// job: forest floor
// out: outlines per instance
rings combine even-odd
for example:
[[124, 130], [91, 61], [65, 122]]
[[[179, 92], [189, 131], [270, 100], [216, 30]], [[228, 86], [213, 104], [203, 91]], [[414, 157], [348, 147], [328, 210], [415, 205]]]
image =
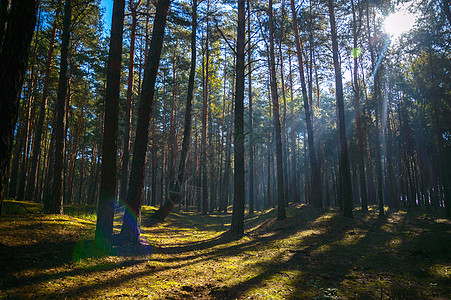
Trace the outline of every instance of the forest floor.
[[[149, 219], [154, 207], [143, 207], [142, 247], [114, 246], [114, 255], [101, 256], [92, 245], [95, 227], [94, 207], [65, 206], [65, 216], [40, 214], [42, 206], [26, 202], [4, 201], [4, 214], [0, 218], [0, 299], [110, 299], [114, 298], [131, 299], [141, 298], [160, 299], [451, 299], [451, 221], [445, 218], [442, 212], [423, 209], [387, 211], [385, 218], [378, 218], [376, 206], [366, 214], [356, 210], [354, 219], [346, 219], [336, 210], [320, 210], [301, 205], [291, 205], [287, 209], [287, 220], [276, 221], [276, 209], [245, 217], [246, 234], [238, 240], [227, 233], [232, 214], [212, 214], [203, 216], [192, 208], [177, 208], [164, 223], [152, 224]], [[115, 217], [115, 238], [120, 231], [121, 213]]]

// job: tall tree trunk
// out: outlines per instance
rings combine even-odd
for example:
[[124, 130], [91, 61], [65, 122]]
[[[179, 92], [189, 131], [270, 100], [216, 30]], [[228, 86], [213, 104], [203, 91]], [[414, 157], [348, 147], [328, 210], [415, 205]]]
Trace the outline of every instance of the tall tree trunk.
[[[286, 101], [285, 84], [285, 80], [283, 58], [282, 46], [285, 35], [283, 21], [280, 25], [280, 40], [278, 46], [279, 53], [280, 75], [281, 85], [283, 104], [283, 112], [281, 133], [282, 143], [283, 162], [284, 178], [286, 181], [284, 184], [284, 197], [285, 205], [287, 206], [289, 201], [289, 197], [288, 188], [290, 184], [288, 173], [288, 164], [287, 135], [286, 114], [287, 108]], [[286, 1], [282, 0], [281, 5], [282, 12], [281, 13], [282, 20], [285, 20], [285, 2]]]
[[289, 70], [290, 92], [290, 98], [291, 110], [290, 114], [291, 122], [291, 145], [292, 159], [291, 164], [292, 168], [291, 181], [291, 193], [293, 197], [293, 202], [296, 203], [300, 202], [299, 192], [298, 187], [297, 164], [296, 141], [295, 133], [294, 110], [293, 84], [292, 71], [292, 67], [291, 52], [288, 53], [289, 59]]
[[207, 179], [208, 175], [207, 164], [207, 155], [208, 147], [207, 143], [208, 121], [208, 110], [209, 100], [208, 102], [209, 94], [209, 57], [210, 53], [209, 46], [209, 8], [210, 2], [207, 0], [207, 4], [206, 35], [206, 43], [205, 48], [206, 58], [204, 63], [203, 61], [203, 95], [202, 118], [202, 147], [201, 154], [202, 176], [202, 214], [207, 214], [208, 210], [208, 188]]
[[[166, 185], [167, 193], [171, 192], [170, 191], [170, 186], [172, 181], [176, 180], [175, 175], [176, 156], [176, 146], [177, 142], [176, 137], [176, 114], [177, 84], [177, 72], [176, 53], [174, 52], [173, 56], [172, 79], [172, 93], [170, 117], [169, 128], [168, 153], [168, 173]], [[170, 194], [167, 194], [166, 200], [168, 200]]]
[[180, 159], [177, 177], [177, 181], [171, 183], [169, 190], [169, 198], [164, 204], [160, 206], [159, 210], [154, 213], [153, 218], [163, 221], [172, 210], [176, 204], [180, 202], [180, 191], [185, 183], [185, 167], [190, 143], [192, 116], [192, 103], [194, 91], [194, 83], [196, 68], [196, 42], [197, 20], [197, 0], [193, 0], [192, 9], [192, 21], [191, 44], [191, 61], [186, 104], [185, 113], [184, 131], [183, 136], [181, 157]]
[[235, 97], [235, 115], [234, 124], [235, 128], [234, 141], [234, 194], [232, 219], [230, 231], [232, 234], [240, 236], [244, 234], [244, 218], [245, 196], [245, 179], [244, 156], [244, 101], [245, 67], [244, 63], [245, 57], [245, 0], [238, 0], [238, 16], [237, 39], [237, 48]]
[[341, 68], [338, 53], [338, 47], [333, 0], [328, 0], [329, 13], [330, 19], [332, 43], [333, 57], [335, 73], [336, 95], [336, 99], [338, 111], [338, 121], [340, 145], [340, 158], [339, 162], [340, 170], [340, 181], [341, 185], [340, 187], [343, 205], [344, 217], [353, 217], [353, 208], [352, 189], [351, 178], [348, 154], [346, 135], [346, 131], [344, 109], [344, 103], [342, 79]]
[[360, 103], [360, 91], [358, 75], [358, 59], [360, 51], [358, 47], [358, 32], [356, 14], [355, 9], [354, 0], [351, 0], [351, 4], [353, 17], [353, 44], [354, 72], [353, 76], [354, 86], [354, 99], [356, 111], [356, 127], [358, 147], [357, 155], [358, 157], [358, 165], [359, 171], [360, 187], [361, 205], [362, 211], [368, 211], [368, 199], [367, 194], [365, 172], [364, 163], [363, 148], [364, 148], [361, 122]]
[[40, 111], [38, 121], [36, 127], [37, 128], [33, 140], [31, 163], [31, 169], [29, 177], [27, 181], [27, 185], [25, 198], [30, 200], [35, 198], [32, 196], [35, 194], [36, 186], [36, 181], [38, 162], [38, 157], [40, 156], [42, 136], [44, 124], [46, 116], [47, 100], [49, 92], [50, 76], [51, 64], [52, 62], [54, 46], [57, 28], [57, 21], [59, 14], [59, 9], [57, 9], [52, 29], [52, 34], [50, 38], [49, 46], [46, 63], [46, 67], [44, 81]]
[[157, 154], [158, 150], [157, 143], [156, 131], [155, 110], [152, 117], [151, 121], [152, 131], [152, 169], [151, 190], [151, 206], [155, 206], [156, 204], [157, 178]]
[[[222, 133], [220, 143], [220, 168], [219, 172], [220, 176], [219, 197], [219, 205], [218, 209], [220, 213], [226, 209], [224, 202], [225, 197], [223, 197], [225, 184], [224, 167], [225, 164], [224, 159], [226, 148], [224, 145], [225, 136]], [[227, 77], [225, 77], [223, 83], [222, 107], [222, 124], [223, 132], [226, 128], [226, 109], [228, 106], [226, 103], [226, 93]], [[227, 52], [225, 49], [224, 54], [224, 73], [227, 68]]]
[[100, 190], [97, 213], [97, 221], [95, 235], [95, 241], [98, 248], [107, 253], [111, 252], [112, 246], [112, 240], [115, 196], [117, 183], [116, 178], [117, 168], [116, 164], [117, 154], [117, 142], [118, 120], [120, 84], [123, 28], [125, 0], [114, 0], [108, 61], [107, 72], [107, 83], [105, 101], [105, 109], [103, 135], [101, 171]]
[[[374, 92], [373, 96], [375, 105], [375, 141], [376, 139], [375, 148], [376, 171], [377, 183], [377, 196], [379, 204], [379, 216], [382, 217], [385, 215], [384, 210], [383, 188], [382, 175], [381, 151], [380, 148], [379, 115], [379, 102], [381, 98], [380, 95], [380, 72], [376, 72], [374, 75]], [[371, 29], [369, 25], [369, 13], [368, 2], [367, 4], [367, 26], [370, 44], [369, 45], [371, 58], [372, 70], [376, 67], [375, 53], [374, 48], [371, 37]]]
[[94, 205], [95, 203], [95, 199], [96, 198], [92, 197], [93, 191], [95, 189], [94, 180], [95, 182], [96, 164], [97, 146], [96, 142], [93, 146], [91, 154], [91, 159], [89, 182], [87, 194], [87, 199], [86, 201], [87, 205]]
[[68, 74], [68, 58], [69, 54], [70, 32], [72, 9], [72, 0], [66, 0], [64, 10], [63, 29], [62, 34], [61, 55], [60, 70], [56, 106], [56, 121], [54, 129], [55, 133], [55, 152], [53, 167], [53, 177], [52, 196], [44, 204], [44, 213], [63, 214], [63, 174], [65, 135], [65, 118]]
[[0, 212], [1, 214], [3, 200], [5, 196], [7, 181], [7, 173], [10, 160], [13, 137], [17, 118], [20, 94], [27, 66], [29, 49], [34, 29], [38, 4], [38, 0], [17, 0], [12, 3], [11, 10], [9, 15], [7, 28], [4, 34], [3, 45], [0, 43], [0, 83], [1, 96], [0, 101]]
[[274, 39], [273, 17], [273, 13], [272, 0], [269, 0], [269, 6], [268, 10], [269, 20], [270, 49], [270, 70], [271, 74], [270, 78], [271, 92], [271, 96], [273, 104], [273, 118], [275, 127], [276, 143], [277, 178], [278, 206], [278, 215], [277, 219], [282, 220], [286, 219], [285, 206], [285, 200], [284, 179], [282, 149], [281, 128], [279, 112], [279, 105], [277, 87], [277, 82], [275, 68]]
[[134, 146], [131, 173], [127, 198], [127, 202], [129, 209], [125, 211], [122, 227], [122, 234], [127, 241], [134, 243], [139, 243], [139, 237], [140, 231], [138, 223], [140, 221], [144, 181], [145, 165], [148, 141], [150, 116], [152, 115], [153, 109], [155, 90], [155, 84], [158, 71], [164, 35], [167, 14], [171, 0], [159, 0], [157, 4], [156, 9], [152, 36], [144, 73], [140, 104], [138, 110], [138, 117], [137, 128]]
[[140, 4], [141, 4], [141, 0], [138, 0], [135, 5], [134, 0], [130, 0], [129, 5], [131, 13], [132, 20], [130, 36], [130, 51], [128, 67], [127, 97], [126, 104], [125, 122], [124, 135], [123, 147], [122, 164], [121, 175], [120, 198], [119, 196], [121, 202], [125, 201], [127, 193], [128, 175], [129, 164], [130, 156], [130, 150], [131, 130], [132, 118], [133, 112], [132, 112], [134, 77], [134, 69], [135, 47], [137, 19], [137, 10]]
[[313, 127], [312, 120], [305, 79], [302, 47], [300, 41], [299, 30], [294, 0], [290, 0], [291, 11], [292, 11], [293, 28], [295, 35], [295, 43], [297, 54], [300, 76], [301, 85], [304, 109], [307, 128], [308, 140], [309, 156], [311, 168], [312, 184], [311, 194], [310, 196], [313, 206], [320, 208], [322, 207], [322, 199], [320, 166], [317, 160], [315, 152], [314, 132]]
[[249, 214], [254, 214], [254, 149], [253, 126], [253, 114], [252, 91], [252, 55], [251, 32], [251, 17], [250, 0], [247, 0], [248, 21], [247, 25], [248, 29], [248, 41], [247, 39], [248, 47], [248, 81], [248, 90], [249, 112], [249, 174]]

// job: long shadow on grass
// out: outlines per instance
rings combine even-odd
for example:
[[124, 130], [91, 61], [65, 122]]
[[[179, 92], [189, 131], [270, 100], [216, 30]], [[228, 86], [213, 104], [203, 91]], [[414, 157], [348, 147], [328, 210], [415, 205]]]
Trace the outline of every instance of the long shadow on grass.
[[[199, 242], [183, 244], [178, 246], [164, 247], [156, 247], [156, 253], [175, 255], [174, 257], [159, 259], [153, 259], [166, 263], [171, 263], [192, 260], [196, 260], [196, 263], [213, 259], [239, 255], [240, 253], [257, 251], [265, 247], [270, 247], [274, 242], [288, 238], [298, 232], [300, 228], [305, 228], [311, 222], [321, 216], [322, 211], [309, 208], [304, 206], [300, 208], [296, 219], [289, 219], [282, 221], [276, 221], [273, 219], [268, 220], [252, 231], [246, 233], [250, 239], [245, 242], [239, 242], [235, 244], [223, 247], [220, 246], [226, 245], [238, 239], [226, 232], [214, 238]], [[191, 254], [180, 256], [178, 255], [194, 252], [197, 254]], [[308, 213], [304, 213], [307, 209]]]
[[[429, 289], [428, 283], [433, 278], [421, 270], [427, 269], [438, 261], [444, 262], [449, 261], [449, 257], [442, 250], [449, 247], [443, 244], [437, 247], [440, 243], [440, 238], [431, 236], [427, 224], [417, 224], [412, 227], [404, 224], [404, 218], [401, 214], [387, 212], [387, 219], [374, 218], [364, 223], [362, 235], [354, 241], [349, 242], [329, 243], [327, 250], [315, 252], [308, 248], [309, 256], [298, 254], [293, 257], [291, 263], [299, 264], [303, 273], [293, 280], [293, 292], [289, 298], [295, 299], [305, 297], [306, 290], [311, 288], [311, 282], [316, 283], [316, 296], [322, 297], [326, 296], [325, 292], [329, 288], [335, 289], [339, 288], [345, 293], [345, 297], [375, 299], [387, 296], [394, 299], [421, 299], [430, 297], [422, 292]], [[412, 238], [410, 232], [419, 228], [426, 228], [426, 230]], [[350, 234], [360, 235], [354, 230], [345, 233], [346, 238], [351, 238]], [[426, 248], [432, 249], [437, 253], [428, 255]], [[394, 241], [398, 241], [398, 246], [391, 246]], [[353, 224], [358, 228], [358, 219]], [[445, 233], [441, 234], [446, 237]]]
[[[340, 229], [338, 225], [341, 220], [347, 220], [336, 213], [330, 217], [323, 220], [316, 218], [311, 219], [296, 225], [296, 232], [308, 229], [309, 226], [319, 229], [323, 229], [323, 232], [319, 234], [311, 234], [301, 238], [299, 244], [293, 249], [289, 249], [280, 253], [270, 261], [266, 261], [261, 263], [254, 264], [249, 268], [258, 268], [262, 271], [258, 275], [253, 277], [248, 280], [229, 287], [226, 287], [213, 293], [212, 296], [217, 299], [234, 299], [238, 298], [251, 289], [258, 286], [263, 286], [265, 281], [286, 271], [290, 271], [302, 269], [305, 262], [310, 260], [309, 253], [317, 249], [323, 244], [325, 240], [339, 241], [344, 237], [345, 231]], [[344, 228], [348, 227], [351, 223], [347, 222], [343, 224]], [[286, 261], [287, 252], [292, 256]], [[287, 220], [288, 223], [293, 223], [293, 220]], [[283, 238], [287, 237], [285, 234]]]
[[[93, 282], [86, 283], [87, 279], [83, 279], [83, 284], [70, 283], [72, 286], [50, 294], [46, 293], [44, 297], [41, 293], [41, 297], [52, 299], [77, 299], [81, 297], [86, 298], [96, 291], [114, 287], [125, 283], [133, 279], [148, 276], [169, 268], [155, 268], [151, 269], [145, 267], [138, 270], [135, 270], [131, 273], [126, 271], [124, 272], [118, 271], [114, 274], [110, 274], [110, 278], [105, 280], [101, 278], [98, 278]], [[85, 275], [85, 276], [95, 272], [109, 271], [119, 269], [122, 267], [130, 267], [141, 263], [144, 261], [135, 261], [130, 261], [117, 264], [111, 264], [89, 267], [91, 268], [73, 270], [73, 271], [55, 274], [56, 278], [51, 277], [47, 279], [56, 279], [67, 276]], [[7, 297], [22, 297], [20, 290], [16, 293], [7, 293]], [[39, 295], [41, 291], [37, 290], [35, 295]], [[127, 295], [131, 297], [135, 295]]]

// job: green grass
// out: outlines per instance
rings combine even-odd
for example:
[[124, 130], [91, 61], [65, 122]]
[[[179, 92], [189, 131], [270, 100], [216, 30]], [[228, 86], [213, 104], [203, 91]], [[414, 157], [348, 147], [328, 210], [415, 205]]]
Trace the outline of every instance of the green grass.
[[[72, 215], [59, 216], [26, 213], [25, 208], [12, 215], [11, 210], [0, 218], [0, 298], [103, 299], [107, 298], [196, 299], [449, 299], [451, 282], [451, 222], [443, 217], [441, 211], [410, 210], [388, 211], [385, 219], [378, 218], [376, 206], [365, 215], [356, 209], [354, 219], [346, 219], [336, 210], [319, 210], [304, 206], [291, 205], [287, 210], [288, 220], [276, 221], [276, 209], [246, 217], [246, 235], [238, 240], [227, 233], [231, 218], [231, 214], [213, 214], [203, 217], [194, 209], [176, 209], [164, 223], [154, 224], [148, 220], [155, 207], [143, 207], [142, 247], [115, 246], [113, 256], [101, 256], [92, 244], [95, 226], [95, 208], [65, 207], [65, 211]], [[121, 218], [119, 213], [115, 219], [115, 234], [119, 233]], [[27, 210], [31, 211], [36, 204], [26, 203]], [[17, 205], [7, 200], [4, 206]]]

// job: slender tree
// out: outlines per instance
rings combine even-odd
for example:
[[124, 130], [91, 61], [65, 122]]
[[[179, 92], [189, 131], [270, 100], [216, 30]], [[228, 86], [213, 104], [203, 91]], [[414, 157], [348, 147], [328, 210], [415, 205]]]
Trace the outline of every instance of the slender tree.
[[248, 46], [247, 52], [248, 56], [248, 90], [249, 112], [249, 173], [249, 214], [254, 214], [254, 146], [253, 123], [253, 113], [252, 90], [252, 58], [251, 29], [251, 15], [250, 0], [248, 0], [247, 3], [248, 20], [247, 21], [248, 38], [247, 42]]
[[357, 23], [356, 10], [354, 3], [354, 0], [351, 0], [351, 4], [353, 19], [353, 61], [354, 65], [353, 72], [353, 77], [354, 99], [356, 111], [356, 128], [358, 147], [357, 155], [359, 171], [360, 188], [361, 204], [362, 211], [368, 211], [368, 200], [366, 188], [366, 183], [364, 163], [363, 150], [363, 140], [361, 120], [360, 103], [360, 90], [358, 74], [358, 58], [360, 53], [360, 49], [358, 47], [358, 32], [360, 31], [360, 27]]
[[239, 236], [244, 234], [244, 216], [245, 194], [245, 180], [244, 157], [244, 101], [245, 79], [245, 67], [244, 63], [245, 57], [245, 0], [238, 0], [238, 17], [237, 40], [236, 80], [235, 93], [235, 116], [234, 123], [235, 127], [234, 140], [234, 188], [233, 209], [231, 227], [230, 232], [235, 235]]
[[276, 77], [275, 64], [274, 37], [273, 12], [272, 0], [270, 0], [269, 3], [268, 13], [269, 17], [269, 25], [270, 47], [270, 70], [271, 74], [270, 79], [271, 95], [273, 106], [273, 118], [275, 127], [276, 145], [277, 178], [278, 207], [278, 215], [277, 219], [282, 220], [286, 219], [285, 204], [284, 179], [282, 149], [281, 128], [279, 112], [279, 106]]
[[[376, 175], [377, 185], [377, 197], [379, 204], [379, 216], [383, 218], [385, 214], [384, 209], [383, 181], [382, 170], [382, 166], [380, 144], [380, 133], [379, 129], [380, 119], [380, 115], [379, 104], [381, 100], [380, 78], [381, 72], [376, 70], [374, 77], [374, 83], [373, 90], [374, 88], [373, 98], [375, 105], [375, 118], [374, 131], [375, 135], [374, 138], [376, 142], [375, 148]], [[374, 70], [377, 66], [376, 61], [376, 55], [374, 47], [374, 41], [371, 36], [371, 29], [369, 21], [369, 6], [366, 2], [367, 24], [367, 28], [369, 39], [369, 45], [371, 60], [372, 69]], [[409, 198], [413, 201], [412, 197]]]
[[64, 158], [66, 134], [65, 136], [66, 120], [65, 116], [66, 112], [66, 101], [68, 81], [68, 62], [70, 38], [72, 10], [72, 0], [66, 0], [64, 8], [64, 13], [62, 37], [61, 50], [60, 72], [59, 77], [56, 105], [56, 121], [54, 129], [55, 133], [55, 146], [53, 172], [52, 197], [47, 199], [44, 206], [45, 213], [62, 214], [63, 212], [63, 180]]
[[38, 157], [40, 156], [42, 136], [43, 132], [46, 115], [47, 101], [49, 92], [50, 78], [51, 65], [52, 61], [56, 34], [57, 28], [57, 21], [59, 13], [59, 8], [56, 13], [52, 29], [47, 57], [43, 89], [38, 121], [36, 125], [36, 132], [34, 136], [33, 141], [31, 163], [31, 169], [29, 177], [27, 180], [27, 184], [25, 198], [29, 200], [29, 201], [35, 198], [33, 196], [35, 193], [36, 185], [36, 181], [38, 162]]
[[131, 13], [132, 22], [130, 32], [130, 50], [128, 66], [127, 96], [126, 105], [124, 136], [123, 146], [122, 165], [121, 177], [120, 198], [121, 202], [126, 198], [127, 192], [128, 175], [130, 155], [131, 126], [132, 120], [133, 89], [134, 83], [134, 69], [135, 47], [136, 30], [138, 17], [138, 10], [141, 0], [137, 0], [136, 4], [134, 0], [130, 0], [129, 5]]
[[320, 167], [315, 152], [314, 134], [311, 110], [308, 97], [304, 71], [303, 52], [299, 34], [299, 28], [294, 0], [290, 0], [293, 24], [293, 29], [295, 36], [295, 44], [297, 53], [298, 65], [300, 76], [302, 94], [307, 130], [307, 137], [309, 157], [311, 167], [312, 185], [310, 197], [314, 207], [322, 208], [322, 202], [321, 179]]
[[106, 252], [111, 252], [112, 246], [113, 221], [114, 213], [114, 206], [117, 180], [116, 179], [117, 168], [116, 164], [119, 99], [122, 46], [125, 0], [114, 0], [113, 8], [110, 43], [107, 71], [107, 82], [105, 100], [105, 108], [102, 149], [101, 175], [99, 199], [97, 213], [97, 220], [95, 236], [95, 241], [98, 248]]
[[185, 167], [190, 143], [192, 116], [192, 103], [194, 91], [194, 83], [196, 68], [196, 42], [197, 20], [197, 0], [193, 0], [192, 7], [192, 20], [191, 43], [191, 60], [186, 103], [183, 139], [181, 157], [178, 170], [177, 180], [170, 183], [169, 192], [169, 198], [165, 202], [154, 214], [151, 218], [163, 221], [172, 210], [176, 204], [180, 202], [180, 192], [181, 186], [183, 186], [185, 182]]
[[144, 185], [147, 147], [148, 142], [150, 117], [153, 111], [155, 90], [155, 86], [159, 65], [164, 36], [164, 31], [166, 23], [166, 19], [170, 3], [170, 0], [159, 0], [156, 7], [152, 38], [151, 37], [150, 46], [145, 67], [142, 85], [141, 99], [138, 111], [138, 115], [136, 135], [134, 144], [133, 155], [128, 192], [126, 201], [127, 207], [124, 215], [121, 232], [125, 240], [132, 243], [139, 243], [139, 239], [140, 231], [138, 222], [140, 221], [143, 196], [143, 189]]
[[333, 58], [335, 74], [336, 100], [338, 111], [338, 122], [340, 145], [339, 171], [340, 173], [340, 194], [342, 198], [344, 217], [353, 217], [353, 206], [351, 177], [349, 163], [347, 144], [344, 108], [344, 103], [342, 79], [341, 68], [338, 53], [338, 46], [334, 7], [333, 0], [328, 0], [329, 15], [330, 19], [332, 43]]

